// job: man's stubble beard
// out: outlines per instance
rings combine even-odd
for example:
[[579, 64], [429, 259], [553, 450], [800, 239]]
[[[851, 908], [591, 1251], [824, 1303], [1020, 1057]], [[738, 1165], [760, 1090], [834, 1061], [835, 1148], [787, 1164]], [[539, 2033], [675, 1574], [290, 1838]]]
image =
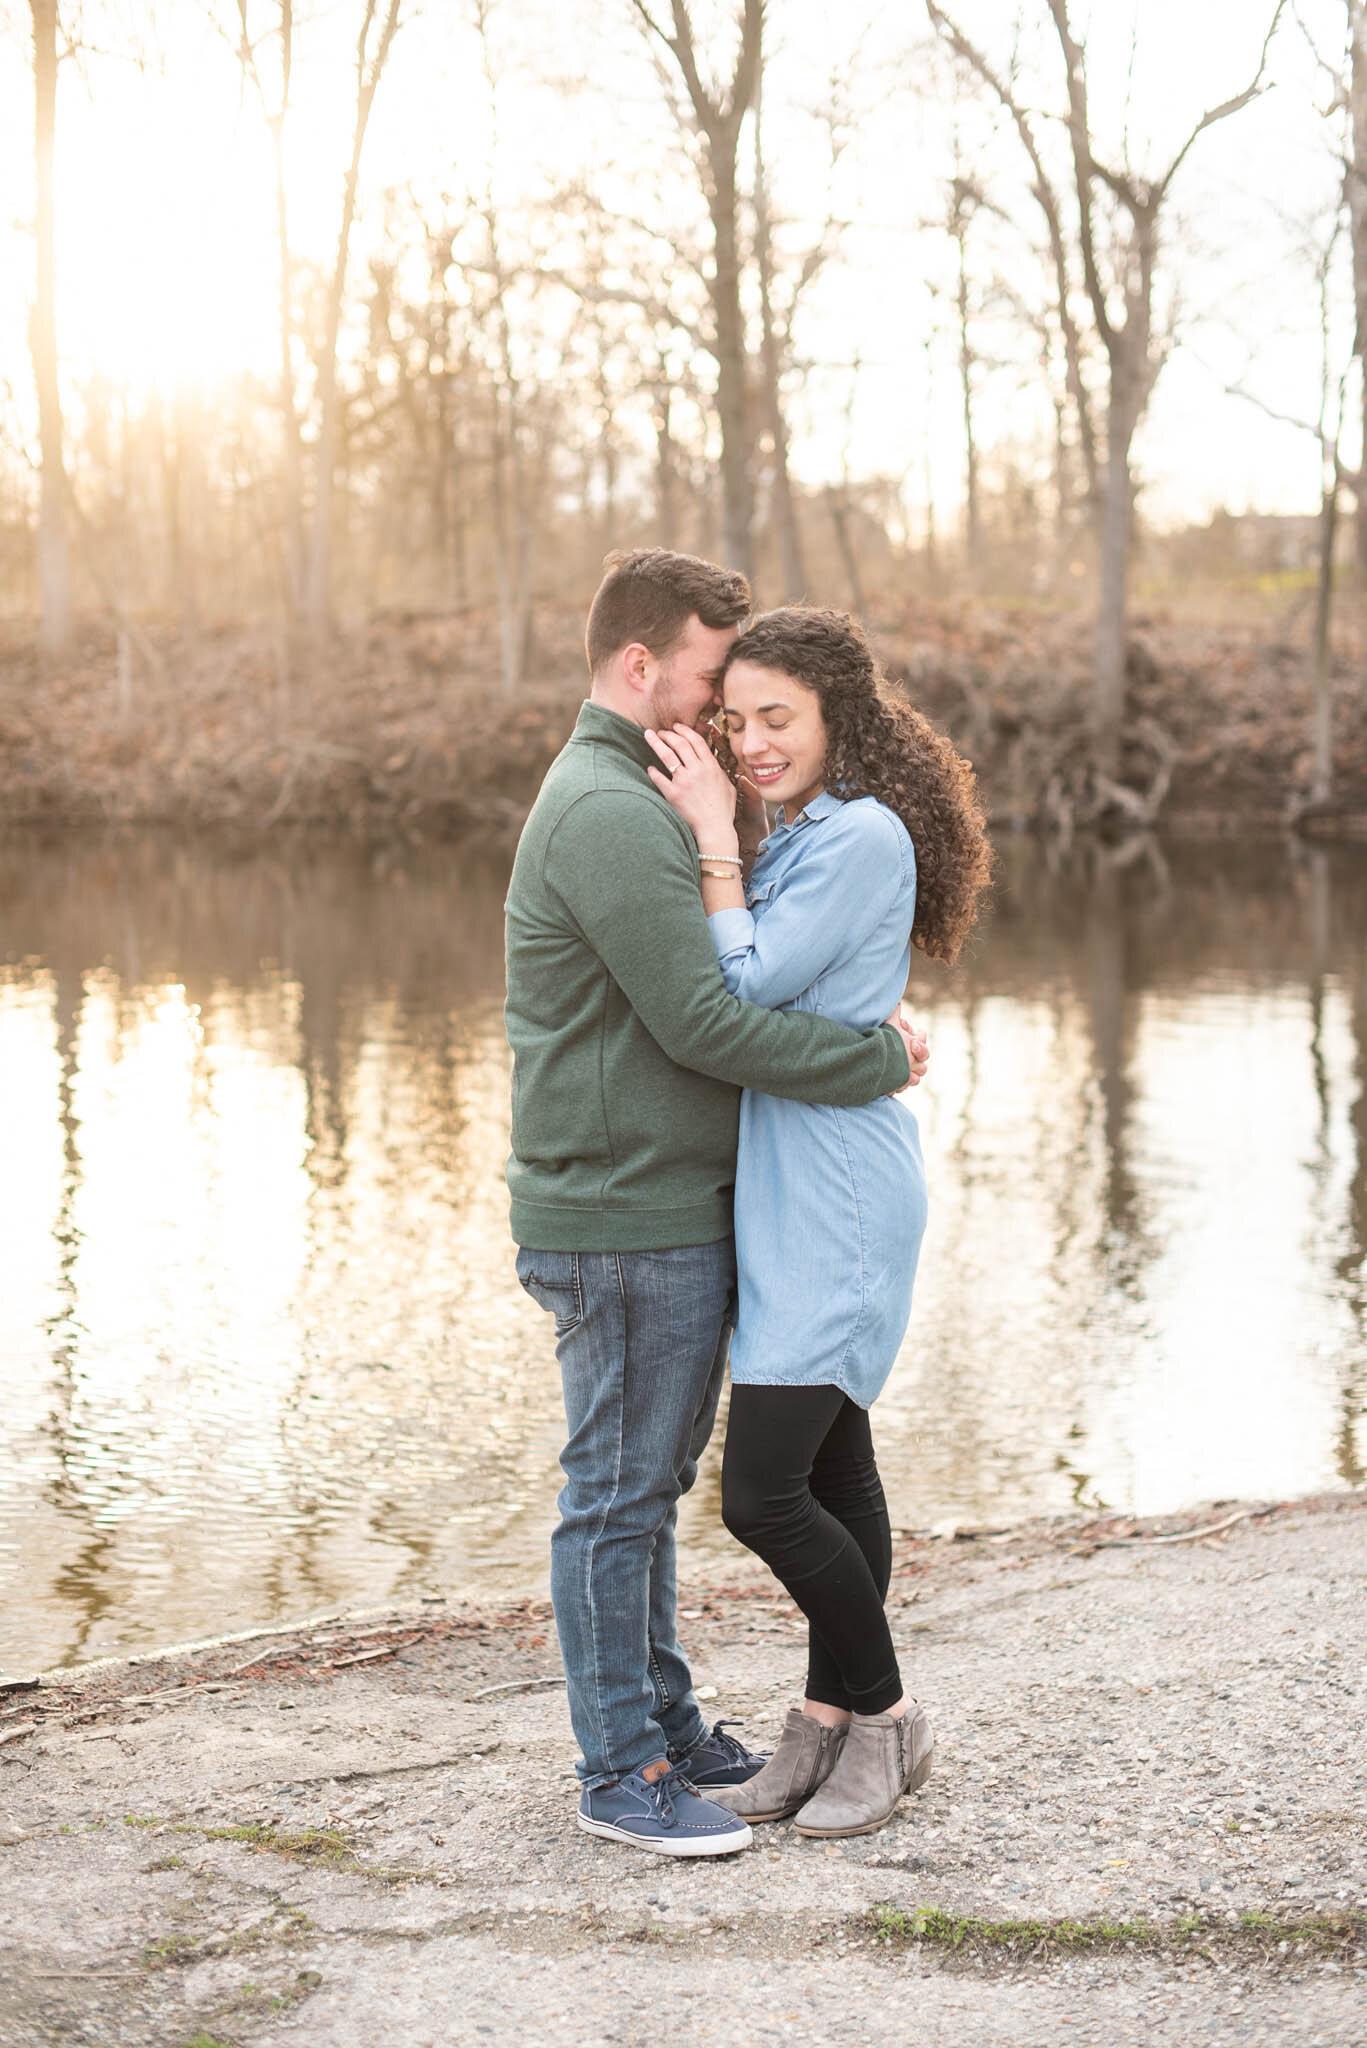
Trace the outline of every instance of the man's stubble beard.
[[690, 719], [683, 714], [676, 697], [675, 682], [671, 669], [665, 669], [658, 678], [652, 692], [649, 706], [652, 729], [666, 733], [676, 722], [696, 727], [701, 713]]
[[672, 676], [667, 671], [658, 677], [651, 692], [648, 707], [650, 725], [656, 731], [667, 732], [677, 720]]

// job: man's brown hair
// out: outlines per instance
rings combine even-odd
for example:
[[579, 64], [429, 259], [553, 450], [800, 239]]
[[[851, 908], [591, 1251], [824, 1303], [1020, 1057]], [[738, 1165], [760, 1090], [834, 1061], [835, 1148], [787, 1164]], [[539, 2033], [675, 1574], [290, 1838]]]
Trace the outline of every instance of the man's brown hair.
[[741, 624], [749, 614], [752, 596], [745, 576], [697, 557], [659, 548], [611, 552], [605, 559], [605, 575], [592, 602], [586, 627], [586, 649], [590, 674], [594, 675], [620, 650], [631, 643], [642, 643], [657, 659], [664, 659], [680, 641], [693, 615], [711, 629]]

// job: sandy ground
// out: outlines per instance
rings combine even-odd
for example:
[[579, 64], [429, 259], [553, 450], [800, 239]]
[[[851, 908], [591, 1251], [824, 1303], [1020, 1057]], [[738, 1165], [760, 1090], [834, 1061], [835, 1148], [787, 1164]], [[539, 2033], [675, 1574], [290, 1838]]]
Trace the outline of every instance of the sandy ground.
[[[905, 1667], [937, 1730], [936, 1771], [883, 1833], [844, 1844], [805, 1843], [785, 1825], [757, 1830], [754, 1848], [724, 1861], [682, 1864], [589, 1839], [575, 1828], [571, 1747], [548, 1614], [534, 1605], [496, 1613], [454, 1605], [340, 1620], [48, 1678], [0, 1697], [0, 2044], [227, 2048], [445, 2048], [448, 2043], [914, 2043], [936, 2048], [1005, 2044], [1367, 2044], [1367, 1493], [1287, 1505], [1222, 1504], [1156, 1525], [1069, 1523], [900, 1544], [890, 1605]], [[801, 1674], [794, 1610], [759, 1573], [726, 1588], [690, 1587], [682, 1602], [697, 1681], [756, 1743], [775, 1732]]]

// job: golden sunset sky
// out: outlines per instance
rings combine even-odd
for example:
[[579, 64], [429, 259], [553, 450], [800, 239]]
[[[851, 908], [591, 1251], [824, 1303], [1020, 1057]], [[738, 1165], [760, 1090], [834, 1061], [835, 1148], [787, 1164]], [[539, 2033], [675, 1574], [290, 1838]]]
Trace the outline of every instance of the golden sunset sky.
[[[809, 368], [793, 389], [794, 469], [811, 483], [840, 471], [901, 477], [912, 526], [922, 518], [927, 456], [939, 519], [951, 522], [960, 496], [962, 446], [950, 318], [951, 244], [924, 224], [942, 214], [956, 127], [967, 170], [1034, 236], [1017, 148], [998, 117], [954, 96], [918, 5], [771, 0], [764, 115], [777, 209], [796, 248], [829, 209], [848, 222], [837, 255], [812, 289], [799, 336]], [[60, 346], [72, 389], [96, 372], [136, 402], [150, 390], [215, 392], [246, 369], [270, 375], [276, 352], [272, 164], [260, 107], [242, 85], [232, 43], [235, 9], [220, 0], [218, 18], [184, 0], [86, 0], [85, 33], [100, 52], [63, 64], [59, 112]], [[1224, 384], [1244, 381], [1285, 412], [1311, 416], [1318, 400], [1318, 314], [1310, 255], [1335, 188], [1324, 82], [1293, 19], [1279, 31], [1267, 95], [1199, 142], [1177, 185], [1168, 236], [1180, 284], [1177, 349], [1161, 380], [1139, 452], [1148, 518], [1171, 526], [1217, 508], [1309, 511], [1318, 502], [1319, 468], [1314, 442], [1224, 393]], [[366, 156], [352, 281], [385, 235], [386, 194], [445, 195], [454, 218], [489, 179], [509, 218], [574, 178], [589, 178], [623, 210], [662, 206], [686, 224], [697, 202], [628, 0], [492, 0], [491, 45], [498, 86], [495, 124], [468, 7], [431, 1], [402, 28], [378, 96]], [[1100, 0], [1074, 14], [1088, 41], [1097, 139], [1117, 158], [1125, 131], [1136, 166], [1158, 166], [1202, 110], [1249, 82], [1272, 0]], [[26, 10], [8, 0], [0, 31], [0, 460], [32, 446], [32, 395], [24, 332], [32, 280], [32, 112]], [[288, 163], [295, 247], [306, 260], [330, 261], [351, 117], [351, 51], [359, 0], [324, 0], [303, 12]], [[976, 330], [985, 357], [979, 412], [983, 444], [1043, 444], [1049, 409], [1024, 341], [987, 312]], [[982, 279], [1033, 280], [1035, 264], [1018, 229], [983, 218], [974, 239]], [[813, 108], [838, 72], [849, 71], [850, 139], [831, 182]], [[1015, 0], [962, 0], [960, 18], [1005, 63]], [[1037, 105], [1057, 105], [1058, 54], [1038, 36], [1023, 55]], [[1327, 53], [1343, 44], [1340, 0], [1306, 0], [1300, 11]], [[727, 7], [699, 5], [711, 50], [725, 62]], [[1342, 306], [1336, 345], [1348, 347]]]

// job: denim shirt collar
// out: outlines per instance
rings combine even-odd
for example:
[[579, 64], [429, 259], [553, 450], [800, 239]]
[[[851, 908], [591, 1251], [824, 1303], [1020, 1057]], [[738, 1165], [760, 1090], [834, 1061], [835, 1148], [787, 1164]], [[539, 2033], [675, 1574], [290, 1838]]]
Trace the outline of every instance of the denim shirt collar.
[[790, 825], [787, 820], [782, 805], [778, 808], [775, 825], [769, 837], [798, 828], [808, 822], [819, 821], [831, 815], [843, 806], [843, 799], [828, 790], [823, 790], [807, 804]]

